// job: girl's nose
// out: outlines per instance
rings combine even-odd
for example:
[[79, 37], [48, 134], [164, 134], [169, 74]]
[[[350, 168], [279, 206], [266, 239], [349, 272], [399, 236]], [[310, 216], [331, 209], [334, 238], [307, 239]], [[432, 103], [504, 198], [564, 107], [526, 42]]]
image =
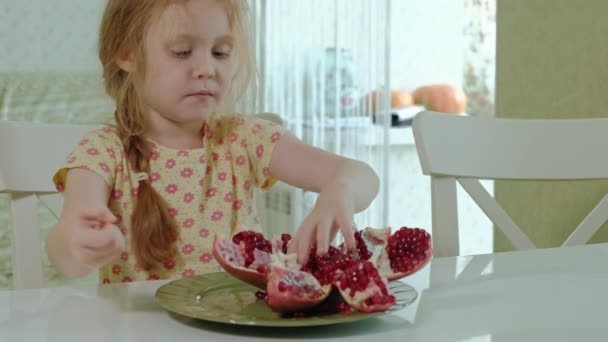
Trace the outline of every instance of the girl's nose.
[[211, 79], [215, 77], [215, 72], [213, 67], [208, 58], [205, 58], [200, 60], [194, 70], [194, 78], [199, 79]]

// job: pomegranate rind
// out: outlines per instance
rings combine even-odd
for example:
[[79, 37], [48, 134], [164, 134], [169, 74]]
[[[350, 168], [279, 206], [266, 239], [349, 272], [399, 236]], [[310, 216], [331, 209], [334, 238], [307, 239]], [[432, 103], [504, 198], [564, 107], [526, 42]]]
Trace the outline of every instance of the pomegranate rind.
[[213, 250], [213, 255], [222, 268], [227, 272], [236, 278], [242, 281], [262, 289], [266, 289], [267, 280], [267, 276], [265, 273], [261, 273], [254, 269], [250, 269], [239, 265], [227, 259], [226, 254], [222, 252], [229, 250], [228, 252], [234, 252], [236, 257], [240, 256], [235, 253], [240, 253], [243, 258], [242, 253], [238, 245], [234, 244], [231, 240], [225, 238], [219, 234], [214, 235]]

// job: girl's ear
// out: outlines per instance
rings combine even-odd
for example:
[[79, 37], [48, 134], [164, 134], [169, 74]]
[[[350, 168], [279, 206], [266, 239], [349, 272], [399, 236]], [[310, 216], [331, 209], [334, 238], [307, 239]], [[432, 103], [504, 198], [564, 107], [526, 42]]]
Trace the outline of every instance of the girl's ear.
[[116, 62], [119, 67], [125, 71], [129, 73], [134, 72], [136, 67], [135, 60], [133, 53], [129, 52], [125, 52], [127, 53], [121, 53], [118, 57], [117, 61]]

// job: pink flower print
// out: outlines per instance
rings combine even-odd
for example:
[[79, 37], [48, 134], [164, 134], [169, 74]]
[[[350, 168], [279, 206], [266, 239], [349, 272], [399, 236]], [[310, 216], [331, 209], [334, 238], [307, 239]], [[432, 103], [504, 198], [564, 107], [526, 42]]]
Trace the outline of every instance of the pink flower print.
[[182, 222], [182, 226], [187, 229], [191, 228], [193, 226], [194, 222], [195, 221], [191, 218], [188, 218]]
[[258, 145], [256, 149], [256, 154], [258, 158], [262, 158], [264, 151], [264, 147], [262, 145]]
[[187, 244], [182, 247], [182, 253], [185, 255], [189, 255], [193, 252], [195, 248], [194, 245], [190, 244]]
[[199, 158], [199, 162], [202, 164], [204, 164], [206, 161], [206, 157], [205, 155], [201, 155]]
[[224, 181], [227, 179], [227, 175], [226, 172], [222, 172], [218, 174], [218, 179], [223, 182]]
[[165, 166], [167, 169], [171, 169], [176, 165], [176, 161], [174, 159], [170, 159], [166, 161]]
[[89, 140], [88, 139], [84, 139], [79, 142], [79, 146], [83, 146], [89, 143]]
[[175, 268], [176, 264], [174, 260], [169, 260], [163, 263], [164, 267], [168, 270], [173, 270], [171, 269]]
[[131, 190], [131, 194], [133, 197], [137, 197], [139, 192], [138, 189], [139, 188], [134, 188]]
[[234, 210], [238, 210], [242, 207], [243, 203], [241, 200], [237, 200], [233, 202], [232, 206]]
[[249, 180], [245, 181], [243, 186], [246, 191], [249, 191], [251, 187], [251, 182], [252, 181]]
[[109, 278], [103, 278], [103, 279], [102, 283], [105, 284], [109, 284], [111, 283]]
[[240, 143], [241, 147], [246, 148], [248, 147], [248, 143], [246, 138], [242, 138]]
[[227, 152], [225, 155], [225, 160], [231, 161], [232, 160], [232, 156], [231, 152]]
[[244, 165], [246, 163], [246, 159], [245, 156], [241, 155], [239, 156], [238, 156], [236, 160], [236, 164], [240, 166]]
[[116, 265], [113, 265], [112, 269], [112, 273], [117, 275], [118, 274], [121, 272], [121, 267], [119, 265], [115, 264]]
[[205, 228], [203, 228], [199, 230], [199, 236], [203, 238], [207, 238], [209, 235], [209, 230]]
[[115, 158], [115, 152], [113, 148], [107, 148], [106, 151], [111, 158]]
[[189, 151], [185, 150], [179, 150], [178, 152], [178, 156], [185, 157], [187, 157], [189, 155]]
[[270, 171], [269, 167], [264, 167], [263, 170], [263, 174], [264, 176], [268, 176], [270, 175]]
[[126, 235], [127, 233], [126, 227], [122, 226], [119, 226], [119, 229], [123, 235]]
[[200, 204], [199, 207], [199, 211], [200, 213], [204, 213], [204, 212], [206, 208], [204, 204]]
[[186, 178], [188, 178], [192, 176], [193, 172], [194, 171], [190, 168], [183, 168], [180, 173], [181, 177]]
[[153, 160], [158, 160], [160, 157], [160, 153], [157, 151], [155, 150], [151, 152], [150, 159]]
[[158, 182], [161, 178], [160, 173], [156, 172], [154, 172], [150, 174], [149, 177], [150, 182], [153, 183]]
[[123, 172], [124, 168], [123, 164], [119, 164], [116, 169], [117, 172]]
[[262, 128], [261, 124], [257, 124], [253, 127], [252, 132], [253, 134], [257, 134]]
[[194, 194], [189, 192], [184, 195], [184, 202], [187, 203], [191, 203], [194, 198]]
[[59, 192], [63, 192], [65, 189], [65, 187], [63, 183], [58, 183], [56, 186], [57, 191]]
[[224, 201], [227, 203], [229, 203], [233, 202], [233, 196], [232, 192], [225, 194]]
[[223, 217], [224, 215], [222, 211], [216, 210], [216, 212], [215, 210], [211, 216], [211, 219], [215, 222], [216, 222], [220, 221]]
[[186, 278], [187, 277], [191, 277], [195, 275], [195, 273], [193, 269], [187, 269], [182, 272], [182, 277]]
[[238, 179], [236, 175], [233, 175], [232, 178], [232, 185], [235, 186], [236, 186], [236, 185], [238, 181]]
[[108, 173], [110, 172], [110, 167], [106, 164], [108, 163], [102, 162], [101, 163], [100, 161], [99, 166], [103, 172]]
[[174, 217], [176, 217], [178, 214], [178, 210], [176, 208], [170, 207], [169, 209], [168, 207], [168, 212], [169, 216]]
[[120, 189], [115, 189], [114, 188], [112, 196], [114, 198], [112, 199], [119, 200], [123, 197], [124, 194], [122, 190]]
[[212, 167], [211, 166], [207, 166], [206, 169], [205, 173], [207, 174], [205, 175], [210, 175], [212, 171]]
[[147, 280], [158, 280], [161, 278], [156, 274], [150, 274], [147, 278]]
[[74, 163], [77, 159], [75, 156], [71, 156], [67, 159], [67, 163], [70, 164]]
[[219, 154], [215, 152], [213, 152], [212, 155], [212, 159], [213, 161], [217, 161], [219, 158]]
[[211, 198], [215, 196], [217, 192], [217, 188], [211, 187], [213, 188], [209, 188], [206, 192], [206, 194], [207, 198]]
[[133, 281], [132, 278], [127, 276], [128, 277], [124, 277], [122, 280], [123, 283], [128, 283]]
[[235, 142], [239, 139], [239, 135], [237, 133], [233, 132], [231, 135], [230, 140], [231, 142]]
[[91, 148], [87, 149], [87, 154], [92, 155], [90, 156], [95, 156], [99, 155], [99, 153], [98, 149], [94, 148]]
[[127, 261], [129, 257], [129, 256], [128, 252], [123, 252], [120, 254], [120, 258], [124, 261]]
[[271, 136], [271, 141], [272, 143], [276, 143], [281, 137], [281, 133], [278, 132], [274, 132]]
[[170, 194], [173, 194], [177, 192], [178, 188], [176, 184], [170, 184], [165, 187], [165, 191]]
[[212, 255], [209, 253], [205, 253], [200, 256], [199, 261], [204, 264], [209, 263], [212, 259]]
[[136, 273], [140, 273], [142, 270], [142, 268], [137, 262], [134, 266], [134, 270]]

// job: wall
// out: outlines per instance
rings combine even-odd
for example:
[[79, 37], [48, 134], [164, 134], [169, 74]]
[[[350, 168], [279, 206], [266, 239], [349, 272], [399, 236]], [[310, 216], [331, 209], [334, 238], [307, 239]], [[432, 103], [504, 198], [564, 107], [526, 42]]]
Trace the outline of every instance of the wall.
[[[496, 117], [553, 118], [608, 117], [608, 43], [608, 22], [604, 19], [608, 9], [608, 3], [604, 0], [590, 0], [583, 2], [567, 0], [511, 0], [498, 2], [496, 100]], [[608, 190], [608, 182], [595, 181], [575, 182], [501, 182], [496, 183], [495, 194], [498, 201], [539, 247], [559, 246]], [[500, 235], [496, 236], [496, 249], [500, 251], [511, 249], [510, 244]], [[591, 241], [608, 241], [608, 232], [605, 225]]]
[[84, 1], [74, 0], [30, 0], [10, 1], [0, 1], [0, 43], [2, 47], [2, 56], [0, 60], [0, 72], [13, 71], [87, 71], [96, 70], [98, 64], [96, 55], [97, 33], [99, 20], [104, 0], [88, 0]]

